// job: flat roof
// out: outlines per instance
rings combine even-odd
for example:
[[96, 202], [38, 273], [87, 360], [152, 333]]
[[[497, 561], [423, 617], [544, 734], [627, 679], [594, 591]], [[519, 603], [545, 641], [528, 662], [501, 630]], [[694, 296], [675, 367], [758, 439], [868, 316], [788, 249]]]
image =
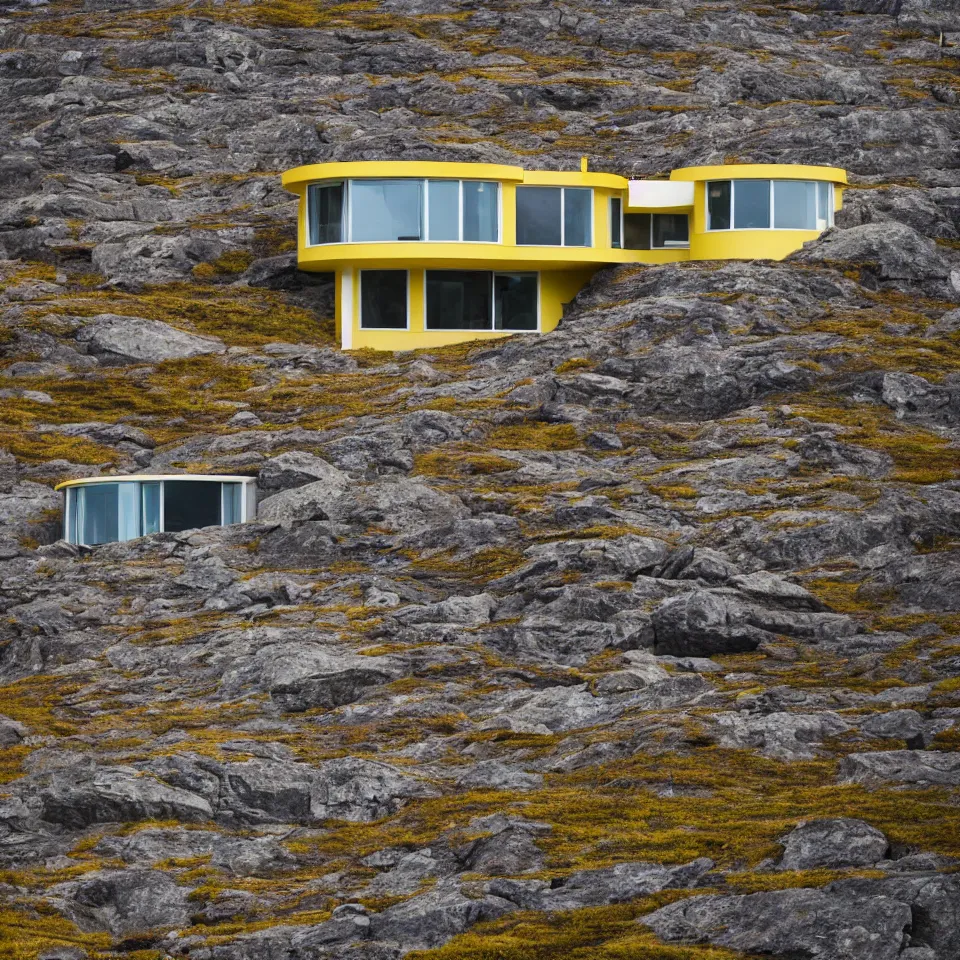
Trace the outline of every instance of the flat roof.
[[181, 481], [235, 482], [250, 483], [255, 482], [256, 477], [232, 475], [193, 474], [176, 474], [172, 475], [120, 475], [91, 477], [65, 481], [55, 486], [55, 491], [68, 487], [90, 484], [105, 483], [134, 482], [153, 482], [170, 480]]
[[670, 175], [670, 181], [695, 181], [731, 179], [785, 179], [818, 180], [843, 184], [848, 183], [846, 169], [819, 165], [766, 163], [764, 164], [726, 164], [684, 167], [673, 170]]
[[281, 178], [283, 187], [295, 193], [301, 193], [306, 183], [324, 180], [334, 180], [372, 178], [472, 179], [540, 185], [606, 187], [612, 189], [625, 189], [628, 181], [625, 177], [610, 173], [575, 170], [561, 171], [529, 170], [513, 165], [449, 161], [350, 161], [302, 165], [283, 172]]

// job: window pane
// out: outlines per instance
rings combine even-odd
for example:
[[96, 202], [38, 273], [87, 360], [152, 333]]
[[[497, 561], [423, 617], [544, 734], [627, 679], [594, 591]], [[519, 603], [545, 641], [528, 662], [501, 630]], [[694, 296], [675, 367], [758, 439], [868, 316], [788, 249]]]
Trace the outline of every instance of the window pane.
[[495, 313], [495, 328], [502, 330], [537, 330], [537, 274], [519, 274], [515, 275], [495, 274], [494, 279]]
[[344, 186], [341, 182], [336, 184], [314, 185], [309, 186], [308, 208], [310, 239], [311, 244], [342, 242], [342, 218]]
[[652, 246], [657, 247], [687, 246], [689, 241], [688, 218], [687, 214], [654, 214], [652, 223], [653, 233]]
[[816, 230], [816, 222], [817, 184], [812, 182], [790, 181], [774, 181], [774, 228], [791, 229]]
[[730, 181], [717, 181], [708, 183], [707, 187], [708, 197], [708, 229], [713, 230], [729, 229], [731, 225]]
[[491, 182], [463, 181], [463, 241], [498, 242], [498, 221], [499, 217], [498, 202], [498, 184]]
[[651, 223], [651, 214], [625, 214], [624, 219], [624, 245], [625, 249], [643, 250], [650, 249]]
[[621, 248], [622, 243], [621, 238], [621, 228], [622, 202], [620, 198], [612, 198], [610, 206], [611, 234], [611, 246], [617, 249]]
[[422, 180], [357, 180], [350, 183], [351, 240], [355, 242], [418, 240], [422, 239]]
[[428, 330], [491, 330], [491, 273], [484, 271], [426, 271], [426, 325]]
[[362, 270], [360, 274], [360, 324], [362, 329], [407, 329], [407, 272], [403, 270]]
[[168, 532], [177, 532], [206, 526], [219, 525], [221, 521], [221, 484], [207, 481], [177, 481], [165, 480], [163, 489], [164, 505], [164, 529]]
[[762, 180], [737, 180], [734, 189], [734, 228], [739, 229], [757, 229], [770, 228], [770, 181]]
[[516, 198], [517, 245], [561, 245], [561, 188], [547, 187], [516, 187]]
[[140, 535], [140, 509], [139, 484], [135, 482], [118, 483], [118, 540], [125, 540], [134, 539]]
[[589, 189], [577, 188], [566, 188], [565, 193], [564, 226], [564, 246], [592, 246], [592, 203], [593, 191]]
[[71, 543], [77, 543], [76, 532], [76, 513], [77, 509], [76, 502], [75, 488], [67, 488], [64, 492], [63, 539]]
[[459, 181], [435, 181], [428, 181], [428, 203], [429, 211], [428, 240], [436, 242], [460, 240], [459, 227], [460, 188]]
[[118, 541], [118, 483], [104, 483], [87, 485], [77, 488], [78, 500], [79, 542], [90, 545]]
[[817, 184], [818, 190], [818, 206], [817, 219], [818, 217], [817, 229], [826, 229], [831, 224], [832, 202], [832, 191], [833, 185], [829, 183], [821, 182]]
[[241, 508], [241, 496], [243, 485], [239, 483], [222, 483], [222, 522], [227, 525], [241, 522], [242, 515]]
[[160, 530], [160, 482], [141, 483], [141, 500], [142, 512], [141, 527], [143, 534], [155, 533]]

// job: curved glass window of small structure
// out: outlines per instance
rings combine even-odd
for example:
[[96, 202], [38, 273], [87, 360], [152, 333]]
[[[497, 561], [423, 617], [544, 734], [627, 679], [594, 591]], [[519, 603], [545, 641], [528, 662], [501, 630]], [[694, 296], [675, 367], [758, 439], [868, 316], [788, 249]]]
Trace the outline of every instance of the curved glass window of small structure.
[[185, 479], [181, 480], [149, 480], [83, 484], [67, 488], [64, 537], [72, 543], [91, 545], [130, 540], [147, 534], [159, 532], [177, 532], [200, 527], [243, 522], [243, 483]]

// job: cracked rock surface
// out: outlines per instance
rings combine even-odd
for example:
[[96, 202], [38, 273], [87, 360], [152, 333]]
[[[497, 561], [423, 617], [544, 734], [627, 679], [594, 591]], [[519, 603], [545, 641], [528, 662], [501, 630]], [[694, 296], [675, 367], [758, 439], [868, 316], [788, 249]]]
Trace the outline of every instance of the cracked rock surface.
[[[201, 3], [22, 0], [2, 5], [0, 209], [0, 955], [23, 960], [314, 960], [652, 958], [667, 960], [954, 960], [960, 953], [960, 397], [960, 22], [949, 0], [810, 0], [802, 3], [455, 0], [215, 0]], [[333, 341], [331, 277], [295, 270], [295, 205], [277, 173], [300, 163], [374, 159], [471, 160], [573, 170], [586, 152], [594, 168], [642, 177], [725, 160], [836, 164], [851, 173], [837, 227], [787, 260], [620, 267], [599, 273], [571, 305], [555, 334], [396, 354], [342, 353]], [[60, 542], [58, 481], [89, 475], [195, 471], [256, 476], [261, 499], [258, 522], [86, 548]]]

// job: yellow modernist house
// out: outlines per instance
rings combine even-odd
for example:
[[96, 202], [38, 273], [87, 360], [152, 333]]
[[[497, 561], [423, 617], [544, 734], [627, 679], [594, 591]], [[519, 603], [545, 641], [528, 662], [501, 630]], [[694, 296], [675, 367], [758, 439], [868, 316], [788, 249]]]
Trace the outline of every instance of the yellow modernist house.
[[344, 349], [405, 350], [556, 328], [566, 305], [599, 268], [622, 263], [658, 264], [690, 260], [782, 258], [830, 226], [847, 182], [845, 170], [826, 166], [755, 164], [691, 167], [674, 170], [668, 180], [630, 180], [613, 174], [588, 171], [585, 159], [579, 172], [528, 171], [509, 165], [445, 162], [343, 162], [301, 166], [283, 174], [282, 185], [299, 196], [298, 259], [300, 269], [336, 273], [336, 332]]

